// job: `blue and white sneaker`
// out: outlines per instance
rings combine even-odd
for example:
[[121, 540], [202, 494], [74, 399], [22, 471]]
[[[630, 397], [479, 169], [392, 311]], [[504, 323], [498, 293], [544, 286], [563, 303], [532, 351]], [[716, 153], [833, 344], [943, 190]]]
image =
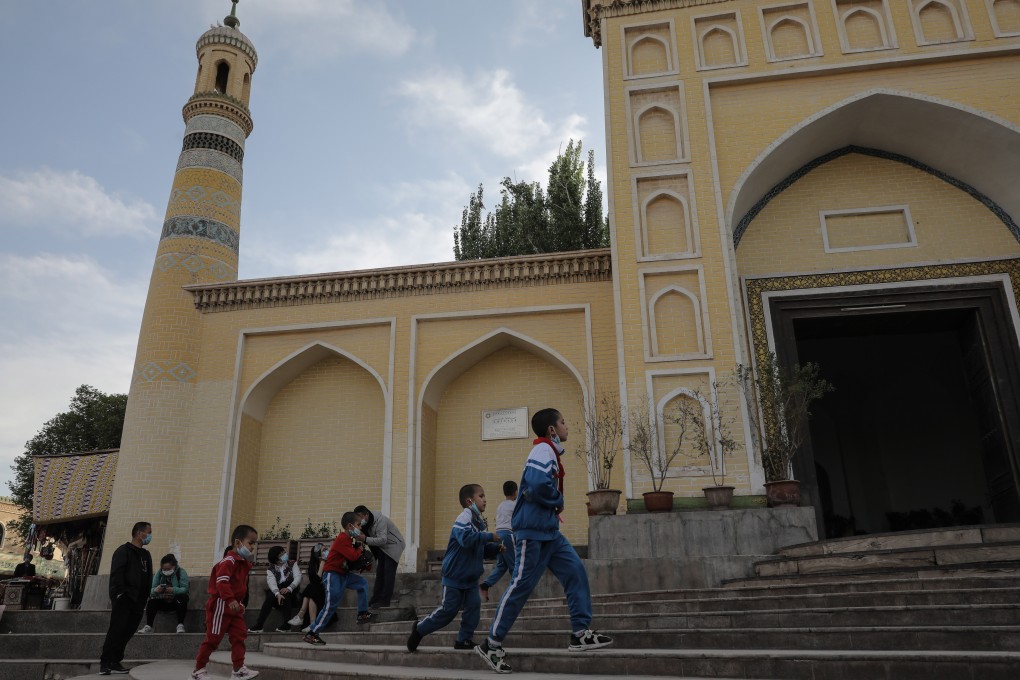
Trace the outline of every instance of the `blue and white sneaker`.
[[487, 639], [473, 649], [484, 659], [491, 669], [497, 673], [511, 673], [512, 669], [506, 660], [506, 652], [501, 646], [495, 647], [490, 646]]
[[568, 648], [569, 651], [589, 651], [605, 647], [610, 645], [614, 642], [610, 637], [589, 629], [584, 631], [581, 635], [571, 635], [570, 642]]

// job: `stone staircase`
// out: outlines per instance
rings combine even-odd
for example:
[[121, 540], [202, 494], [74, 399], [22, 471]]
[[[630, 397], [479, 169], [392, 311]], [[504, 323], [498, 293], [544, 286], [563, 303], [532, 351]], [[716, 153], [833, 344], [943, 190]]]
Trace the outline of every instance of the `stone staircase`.
[[[595, 627], [614, 636], [614, 646], [584, 654], [567, 652], [567, 613], [562, 596], [531, 599], [505, 643], [515, 674], [606, 677], [754, 678], [760, 680], [1009, 680], [1020, 677], [1020, 563], [1014, 552], [1020, 545], [1020, 527], [997, 526], [861, 537], [791, 546], [754, 566], [759, 576], [731, 581], [718, 588], [649, 591], [595, 595]], [[407, 610], [393, 610], [380, 622], [358, 627], [343, 617], [336, 631], [323, 634], [327, 647], [310, 647], [294, 634], [267, 634], [249, 639], [248, 664], [268, 680], [316, 680], [422, 678], [477, 679], [491, 673], [474, 652], [453, 650], [457, 624], [426, 638], [415, 655], [403, 647], [411, 626]], [[57, 678], [69, 659], [96, 657], [104, 628], [85, 634], [81, 626], [66, 623], [64, 633], [34, 636], [39, 642], [18, 641], [16, 654], [7, 642], [23, 636], [15, 633], [0, 638], [0, 679]], [[138, 680], [186, 678], [201, 636], [157, 633], [129, 646], [129, 656], [138, 662], [173, 656], [184, 661], [166, 661], [138, 666], [131, 673]], [[11, 675], [3, 670], [15, 655], [30, 652], [32, 657], [50, 650], [51, 666]], [[229, 677], [229, 653], [216, 652], [209, 669], [217, 677]], [[476, 639], [481, 641], [497, 602], [486, 603]], [[62, 667], [47, 639], [66, 654]], [[417, 615], [425, 615], [433, 606], [419, 605]], [[543, 588], [539, 595], [550, 595], [556, 589]]]

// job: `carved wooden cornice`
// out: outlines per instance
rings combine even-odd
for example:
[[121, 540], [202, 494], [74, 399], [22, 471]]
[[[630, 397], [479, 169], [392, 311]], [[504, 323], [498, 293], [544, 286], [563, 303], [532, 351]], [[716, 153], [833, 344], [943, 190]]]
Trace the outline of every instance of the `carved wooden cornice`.
[[633, 15], [645, 12], [668, 10], [724, 3], [733, 0], [606, 0], [603, 4], [599, 4], [599, 0], [584, 0], [583, 10], [585, 14], [584, 20], [585, 34], [593, 39], [595, 47], [601, 47], [601, 19]]
[[184, 288], [193, 294], [196, 308], [207, 312], [366, 300], [456, 292], [468, 292], [560, 284], [609, 281], [612, 277], [610, 249], [598, 249], [505, 258], [487, 259], [315, 275], [238, 281], [219, 284], [188, 285]]

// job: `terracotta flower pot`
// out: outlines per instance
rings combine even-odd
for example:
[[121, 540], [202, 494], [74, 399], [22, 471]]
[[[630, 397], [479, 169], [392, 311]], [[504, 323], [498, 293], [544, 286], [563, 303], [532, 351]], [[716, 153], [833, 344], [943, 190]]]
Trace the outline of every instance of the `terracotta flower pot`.
[[780, 480], [765, 483], [766, 496], [769, 507], [796, 507], [800, 505], [801, 496], [800, 489], [800, 482], [797, 480]]
[[622, 492], [619, 490], [603, 489], [587, 492], [591, 511], [595, 515], [612, 515], [616, 514]]
[[643, 492], [643, 498], [645, 507], [648, 512], [671, 512], [673, 507], [673, 500], [674, 492], [668, 491]]
[[703, 491], [709, 506], [713, 510], [725, 510], [731, 505], [734, 490], [734, 486], [713, 486], [711, 487], [704, 487]]

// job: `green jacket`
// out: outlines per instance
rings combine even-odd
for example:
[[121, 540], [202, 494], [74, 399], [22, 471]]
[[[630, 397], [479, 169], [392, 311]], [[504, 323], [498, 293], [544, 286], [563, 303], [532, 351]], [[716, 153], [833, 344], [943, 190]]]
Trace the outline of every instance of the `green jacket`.
[[157, 569], [154, 573], [151, 586], [150, 597], [160, 597], [164, 593], [156, 593], [156, 587], [163, 584], [171, 585], [173, 589], [172, 593], [174, 597], [184, 596], [188, 595], [189, 589], [189, 578], [187, 573], [183, 567], [178, 566], [171, 576], [164, 576], [161, 570]]

